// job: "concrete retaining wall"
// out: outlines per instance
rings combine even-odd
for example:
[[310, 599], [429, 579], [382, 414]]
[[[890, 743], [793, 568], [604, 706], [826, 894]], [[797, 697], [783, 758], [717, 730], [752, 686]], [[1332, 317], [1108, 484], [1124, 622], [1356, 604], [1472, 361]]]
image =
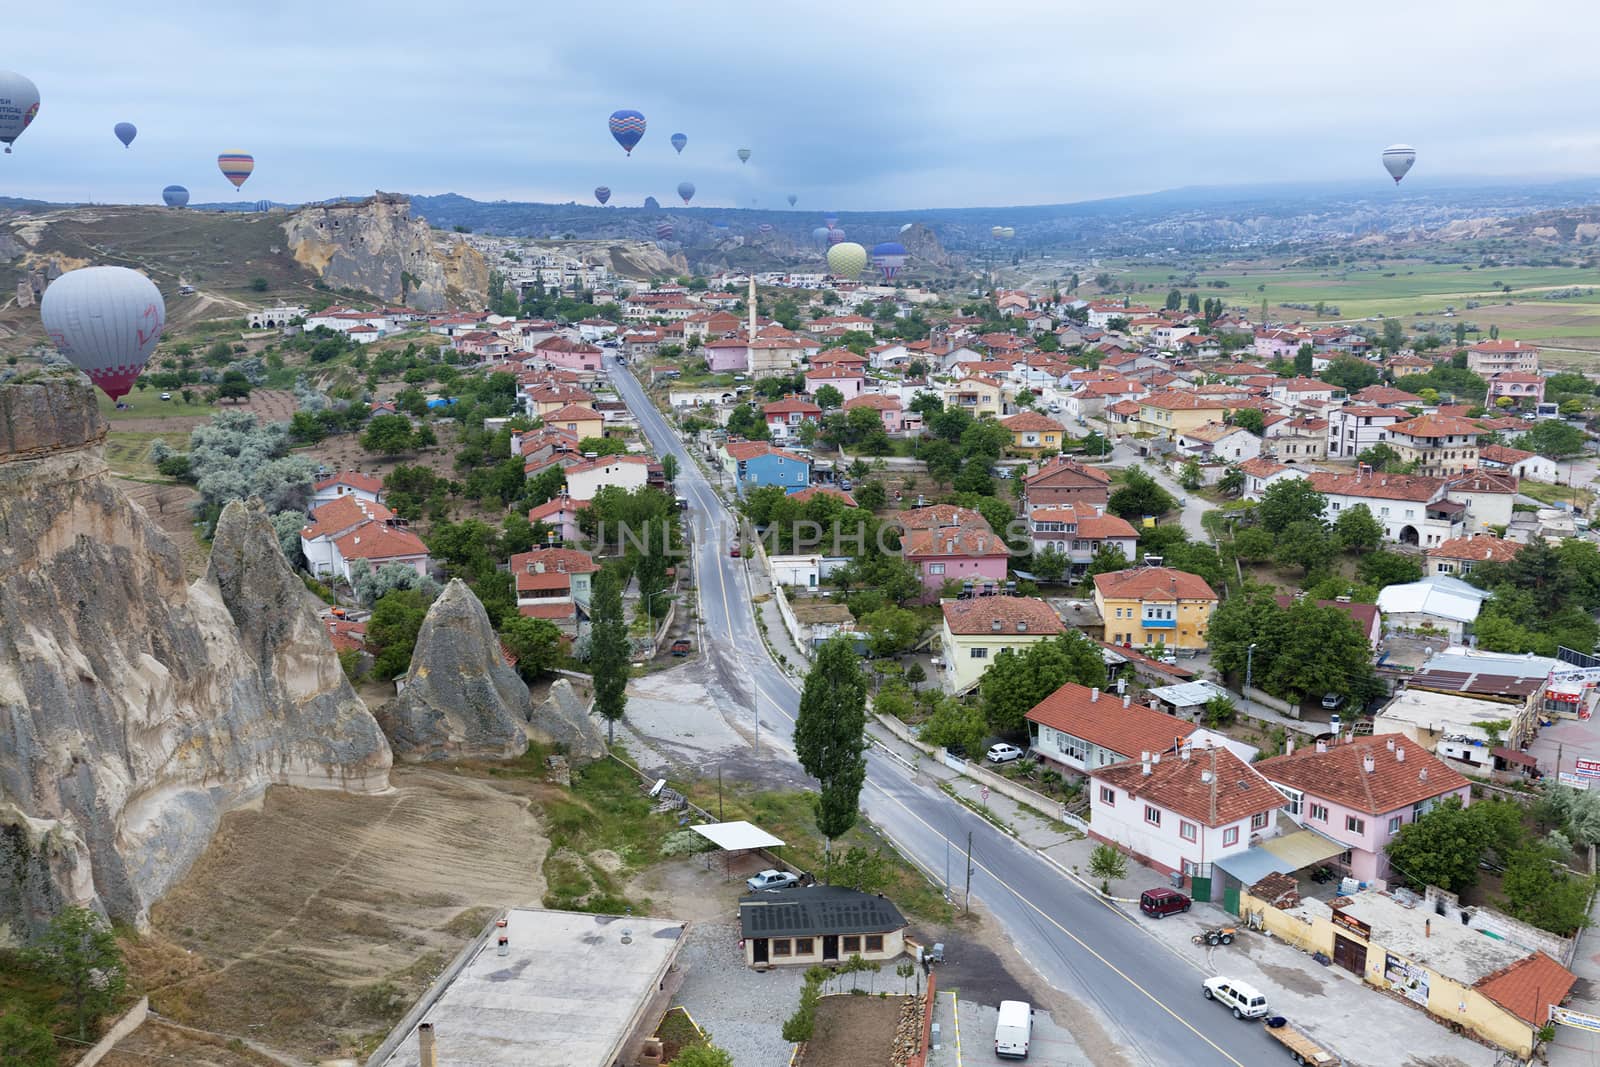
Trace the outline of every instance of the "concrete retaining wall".
[[[1263, 705], [1285, 716], [1297, 719], [1301, 718], [1301, 710], [1298, 705], [1293, 705], [1256, 688], [1244, 687], [1241, 692], [1249, 701]], [[1242, 713], [1248, 714], [1248, 708], [1240, 707]]]
[[774, 599], [785, 627], [795, 648], [808, 662], [811, 658], [807, 634], [803, 633], [782, 586], [774, 584], [772, 588]]
[[77, 1061], [77, 1067], [92, 1067], [111, 1051], [116, 1044], [139, 1028], [148, 1016], [149, 1006], [148, 997], [141, 997], [111, 1028], [106, 1034]]

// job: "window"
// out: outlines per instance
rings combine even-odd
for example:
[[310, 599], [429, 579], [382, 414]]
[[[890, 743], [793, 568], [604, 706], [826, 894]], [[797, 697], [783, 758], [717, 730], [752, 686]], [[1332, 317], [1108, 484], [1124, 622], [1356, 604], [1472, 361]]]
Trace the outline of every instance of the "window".
[[1193, 841], [1197, 840], [1197, 829], [1196, 825], [1187, 821], [1180, 821], [1180, 836], [1187, 841]]
[[771, 942], [771, 953], [774, 957], [779, 956], [787, 956], [791, 955], [791, 941], [785, 937], [781, 939], [773, 939]]
[[930, 574], [945, 574], [945, 564], [941, 563], [929, 563], [928, 568]]
[[1236, 845], [1239, 839], [1239, 831], [1238, 827], [1229, 827], [1224, 829], [1223, 834], [1223, 846], [1226, 847]]
[[1102, 803], [1108, 806], [1114, 806], [1116, 794], [1114, 789], [1105, 786], [1101, 786], [1099, 792], [1099, 798]]
[[1145, 805], [1144, 818], [1149, 825], [1159, 826], [1161, 821], [1161, 813], [1159, 809], [1150, 805]]
[[1252, 815], [1251, 826], [1251, 830], [1257, 830], [1265, 828], [1268, 822], [1268, 813], [1263, 812]]
[[814, 950], [814, 939], [809, 937], [796, 938], [794, 944], [794, 954], [798, 956], [812, 954]]
[[1301, 791], [1273, 783], [1275, 789], [1289, 801], [1288, 810], [1291, 815], [1297, 816], [1302, 814], [1303, 808], [1303, 795]]
[[882, 935], [865, 935], [865, 941], [864, 950], [870, 952], [882, 952], [884, 945]]
[[971, 659], [986, 659], [988, 652], [987, 647], [975, 647], [971, 649], [969, 654]]
[[1348, 832], [1360, 834], [1364, 834], [1365, 830], [1364, 820], [1358, 818], [1352, 815], [1347, 815], [1346, 820], [1346, 828]]
[[860, 935], [847, 935], [842, 938], [842, 951], [848, 953], [855, 953], [860, 951], [861, 943], [861, 939]]
[[1316, 820], [1326, 822], [1329, 820], [1329, 809], [1324, 805], [1313, 802], [1310, 805], [1309, 810], [1310, 818]]
[[1388, 831], [1390, 835], [1396, 834], [1399, 830], [1403, 822], [1402, 816], [1394, 816], [1390, 818], [1388, 825]]

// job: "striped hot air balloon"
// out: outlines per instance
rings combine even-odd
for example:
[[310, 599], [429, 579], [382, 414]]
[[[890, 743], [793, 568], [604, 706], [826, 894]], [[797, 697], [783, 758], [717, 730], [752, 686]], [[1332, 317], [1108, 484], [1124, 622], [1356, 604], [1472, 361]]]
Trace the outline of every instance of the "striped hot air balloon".
[[610, 198], [611, 194], [611, 190], [605, 186], [597, 186], [594, 191], [594, 195], [596, 199], [602, 206], [606, 204]]
[[752, 154], [750, 148], [739, 148], [736, 153], [742, 164], [743, 163], [747, 163]]
[[1386, 147], [1382, 154], [1382, 164], [1397, 184], [1404, 178], [1415, 162], [1416, 152], [1412, 146], [1404, 144], [1396, 144]]
[[38, 89], [30, 79], [16, 72], [0, 70], [0, 142], [6, 146], [4, 150], [7, 155], [12, 152], [12, 144], [31, 123], [37, 114], [40, 104]]
[[48, 286], [41, 301], [41, 320], [59, 352], [81, 370], [115, 402], [130, 391], [159, 340], [164, 325], [165, 307], [159, 290], [146, 276], [124, 267], [97, 266], [68, 271]]
[[162, 190], [163, 202], [170, 208], [182, 208], [189, 202], [189, 191], [182, 185], [169, 185]]
[[845, 231], [839, 228], [830, 228], [827, 232], [827, 241], [830, 246], [839, 244], [846, 240], [846, 235]]
[[763, 234], [770, 234], [774, 228], [772, 224], [768, 223], [763, 223], [758, 226], [758, 231]]
[[663, 221], [656, 226], [656, 235], [659, 240], [669, 240], [673, 238], [675, 232], [673, 225], [669, 222]]
[[641, 140], [646, 130], [646, 121], [642, 113], [631, 109], [622, 109], [613, 113], [608, 120], [609, 129], [617, 143], [624, 148], [626, 153], [631, 156], [631, 151]]
[[903, 245], [897, 242], [883, 242], [874, 246], [871, 252], [871, 261], [880, 271], [886, 281], [892, 281], [909, 257], [907, 251]]
[[856, 280], [867, 265], [868, 257], [866, 249], [854, 242], [842, 242], [832, 245], [827, 254], [827, 263], [831, 273], [846, 280]]
[[239, 190], [255, 169], [255, 162], [251, 154], [240, 152], [224, 152], [218, 156], [217, 162], [219, 169], [226, 179]]

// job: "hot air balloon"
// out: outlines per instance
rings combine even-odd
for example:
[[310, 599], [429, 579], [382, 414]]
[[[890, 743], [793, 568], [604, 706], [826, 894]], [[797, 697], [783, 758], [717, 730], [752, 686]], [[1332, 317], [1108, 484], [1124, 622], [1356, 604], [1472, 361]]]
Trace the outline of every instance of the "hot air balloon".
[[686, 134], [681, 133], [674, 133], [670, 138], [670, 143], [680, 155], [687, 143]]
[[614, 139], [624, 148], [626, 153], [631, 156], [631, 151], [640, 141], [646, 130], [646, 121], [644, 116], [636, 110], [624, 109], [615, 112], [610, 116], [608, 124]]
[[813, 240], [817, 245], [819, 249], [827, 248], [829, 235], [831, 231], [826, 227], [819, 226], [811, 231], [811, 235]]
[[685, 205], [689, 204], [695, 193], [695, 187], [693, 183], [685, 181], [678, 184], [677, 189], [678, 194], [682, 199]]
[[791, 193], [786, 197], [787, 201], [791, 207], [794, 207], [797, 203], [798, 198], [796, 194]]
[[736, 153], [742, 164], [743, 163], [747, 163], [752, 154], [750, 148], [739, 148]]
[[167, 207], [174, 208], [182, 208], [189, 202], [189, 191], [181, 185], [169, 185], [162, 190], [162, 197]]
[[661, 240], [670, 240], [674, 234], [674, 226], [669, 222], [664, 221], [659, 223], [656, 229], [657, 238]]
[[914, 223], [907, 223], [902, 225], [899, 229], [899, 233], [905, 233], [913, 227]]
[[605, 205], [609, 200], [611, 193], [610, 189], [605, 186], [597, 186], [594, 191], [594, 195], [596, 199], [601, 205]]
[[882, 273], [886, 281], [893, 279], [898, 271], [902, 268], [909, 257], [906, 248], [898, 242], [883, 242], [874, 246], [871, 252], [871, 261]]
[[758, 226], [758, 231], [764, 234], [768, 234], [772, 232], [774, 228], [772, 224], [768, 223], [763, 223]]
[[256, 211], [262, 213], [266, 213], [271, 210], [272, 204], [270, 200], [258, 200], [254, 206]]
[[39, 94], [36, 86], [29, 78], [15, 72], [0, 70], [0, 142], [5, 144], [5, 153], [10, 154], [14, 142], [35, 118], [39, 108]]
[[255, 165], [253, 158], [250, 154], [239, 152], [225, 152], [218, 156], [218, 167], [223, 174], [236, 188], [240, 188], [252, 173]]
[[831, 273], [847, 280], [855, 280], [865, 267], [868, 259], [866, 250], [859, 244], [852, 242], [835, 243], [828, 251], [827, 262]]
[[1003, 235], [1003, 227], [996, 225], [991, 227], [991, 236], [995, 239], [1000, 239]]
[[846, 234], [842, 229], [836, 228], [832, 228], [827, 231], [827, 241], [830, 246], [838, 244], [846, 240]]
[[145, 276], [126, 267], [96, 266], [66, 272], [48, 286], [41, 302], [41, 318], [59, 352], [86, 373], [114, 402], [129, 392], [161, 336], [165, 314], [164, 302], [157, 287]]
[[134, 124], [127, 122], [120, 122], [114, 125], [114, 134], [123, 144], [125, 148], [130, 146], [137, 135], [137, 129]]
[[1409, 171], [1415, 162], [1416, 152], [1412, 146], [1404, 144], [1394, 144], [1384, 149], [1382, 155], [1382, 163], [1397, 185]]
[[1014, 227], [1004, 227], [1002, 231], [1002, 238], [1009, 240], [1015, 237], [1016, 232]]

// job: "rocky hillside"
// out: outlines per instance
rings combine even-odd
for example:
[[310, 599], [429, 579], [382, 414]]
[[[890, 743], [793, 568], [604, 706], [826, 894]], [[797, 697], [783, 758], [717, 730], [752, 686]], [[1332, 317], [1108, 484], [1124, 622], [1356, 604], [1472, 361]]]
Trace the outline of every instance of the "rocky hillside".
[[488, 267], [482, 256], [454, 234], [434, 233], [424, 219], [412, 217], [409, 197], [381, 192], [359, 202], [339, 201], [304, 207], [289, 215], [283, 226], [294, 258], [331, 287], [364, 289], [388, 302], [438, 312], [452, 306], [480, 307], [487, 301]]
[[0, 628], [0, 891], [0, 940], [36, 924], [63, 903], [84, 903], [135, 924], [203, 851], [224, 812], [256, 801], [272, 783], [367, 793], [385, 790], [392, 755], [381, 731], [346, 679], [262, 511], [242, 503], [229, 504], [219, 523], [208, 573], [188, 586], [175, 546], [114, 486], [103, 457], [104, 430], [89, 383], [80, 376], [35, 374], [0, 385]]

